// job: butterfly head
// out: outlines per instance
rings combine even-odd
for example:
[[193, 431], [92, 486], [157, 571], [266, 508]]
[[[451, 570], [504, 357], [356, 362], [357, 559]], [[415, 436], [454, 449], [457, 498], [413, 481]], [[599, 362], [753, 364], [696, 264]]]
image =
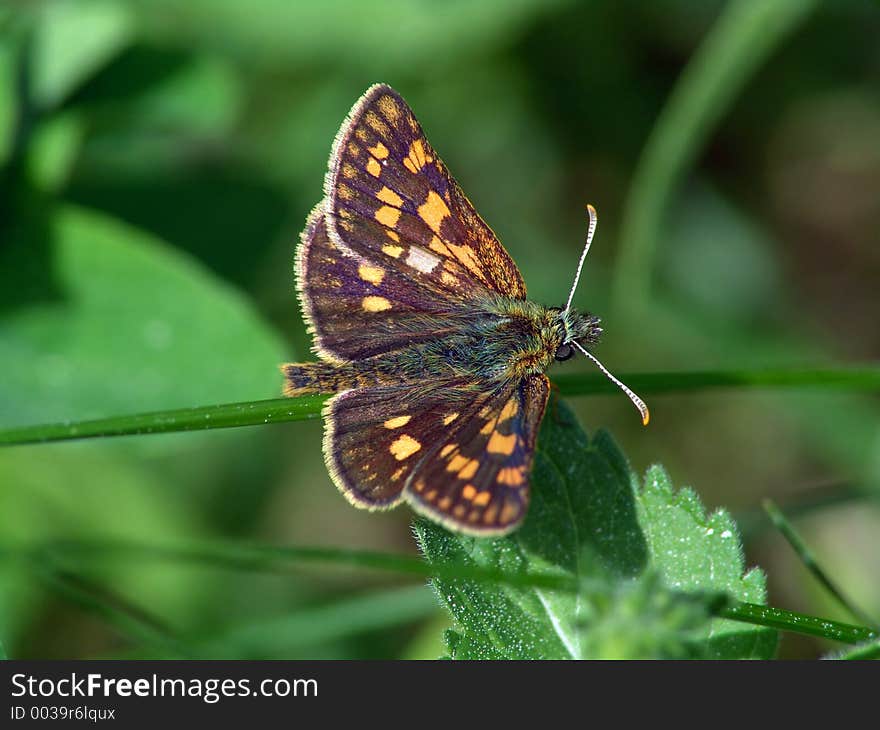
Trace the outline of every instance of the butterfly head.
[[588, 313], [580, 313], [572, 309], [550, 308], [552, 334], [546, 340], [547, 349], [553, 352], [553, 360], [562, 362], [569, 359], [574, 355], [576, 343], [584, 347], [590, 347], [597, 344], [602, 333], [599, 317]]

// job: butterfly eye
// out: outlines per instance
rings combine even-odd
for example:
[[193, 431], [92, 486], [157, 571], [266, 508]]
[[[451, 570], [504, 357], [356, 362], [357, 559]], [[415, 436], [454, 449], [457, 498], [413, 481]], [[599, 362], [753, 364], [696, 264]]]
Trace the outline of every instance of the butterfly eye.
[[567, 360], [572, 357], [573, 353], [573, 348], [568, 344], [564, 343], [558, 347], [554, 356], [557, 361], [563, 361]]

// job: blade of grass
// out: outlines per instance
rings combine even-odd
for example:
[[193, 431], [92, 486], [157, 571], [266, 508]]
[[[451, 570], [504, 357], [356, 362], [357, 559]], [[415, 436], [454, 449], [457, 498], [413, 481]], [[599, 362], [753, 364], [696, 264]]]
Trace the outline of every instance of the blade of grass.
[[[801, 490], [783, 505], [784, 510], [791, 518], [806, 517], [829, 508], [865, 501], [870, 498], [866, 495], [867, 490], [849, 480], [830, 479], [816, 482], [807, 482], [803, 484]], [[773, 528], [772, 523], [768, 523], [766, 512], [760, 506], [733, 511], [734, 521], [738, 526], [744, 542], [747, 543]]]
[[283, 616], [263, 618], [258, 621], [221, 630], [217, 635], [195, 642], [199, 657], [227, 657], [272, 656], [329, 642], [355, 635], [392, 626], [411, 623], [440, 613], [441, 607], [434, 594], [423, 585], [409, 585], [346, 598], [321, 605], [304, 608]]
[[[309, 419], [319, 417], [325, 396], [307, 396], [293, 399], [285, 398], [162, 411], [75, 422], [39, 425], [0, 430], [0, 446], [30, 444], [79, 439], [152, 434], [270, 424]], [[809, 387], [855, 391], [880, 391], [880, 368], [863, 367], [856, 368], [738, 370], [624, 374], [621, 378], [642, 395], [682, 391], [691, 392], [712, 388], [802, 388]], [[616, 387], [600, 374], [593, 372], [557, 376], [553, 379], [561, 394], [571, 396], [617, 392]]]
[[0, 430], [0, 445], [27, 444], [101, 437], [154, 434], [259, 425], [309, 419], [319, 417], [325, 396], [307, 396], [299, 398], [285, 398], [169, 410], [75, 422], [38, 425]]
[[[651, 394], [659, 394], [684, 391], [689, 392], [718, 388], [798, 388], [813, 387], [854, 391], [880, 391], [880, 368], [873, 367], [862, 368], [790, 369], [749, 369], [722, 371], [701, 371], [625, 374], [621, 379], [637, 392]], [[563, 395], [582, 395], [600, 393], [618, 393], [618, 388], [600, 373], [579, 373], [554, 376], [553, 381]]]
[[429, 578], [434, 577], [472, 580], [555, 590], [577, 590], [577, 584], [565, 576], [519, 574], [465, 566], [431, 566], [419, 557], [360, 550], [304, 546], [274, 546], [234, 543], [198, 543], [165, 546], [115, 541], [59, 541], [30, 547], [0, 546], [0, 558], [34, 559], [46, 554], [60, 564], [77, 565], [83, 560], [97, 560], [138, 559], [192, 563], [237, 570], [249, 570], [273, 573], [287, 573], [300, 568], [302, 563], [315, 563], [367, 569]]
[[858, 621], [869, 626], [876, 626], [876, 622], [869, 617], [848, 600], [818, 563], [813, 553], [782, 512], [771, 500], [767, 499], [763, 503], [764, 509], [774, 525], [780, 532], [813, 576], [837, 601], [846, 611]]
[[765, 626], [795, 633], [804, 634], [849, 644], [857, 644], [879, 638], [880, 634], [869, 628], [848, 624], [772, 607], [748, 603], [740, 603], [718, 609], [716, 616], [752, 624]]
[[663, 230], [664, 214], [675, 190], [701, 151], [714, 129], [748, 81], [786, 37], [805, 20], [818, 4], [817, 0], [731, 0], [723, 9], [718, 19], [681, 74], [654, 126], [637, 166], [622, 218], [623, 224], [620, 236], [620, 255], [613, 282], [613, 299], [616, 312], [639, 311], [649, 297], [658, 239]]
[[[178, 546], [155, 546], [117, 541], [91, 542], [66, 541], [37, 546], [2, 546], [0, 557], [30, 559], [44, 551], [70, 559], [118, 559], [122, 557], [139, 557], [143, 559], [194, 562], [226, 568], [272, 572], [286, 572], [297, 567], [298, 563], [314, 562], [373, 569], [432, 578], [497, 582], [518, 587], [534, 587], [565, 591], [590, 591], [589, 587], [561, 576], [520, 574], [458, 565], [431, 565], [417, 557], [349, 549], [204, 543]], [[781, 609], [749, 603], [738, 603], [731, 605], [718, 605], [713, 611], [713, 615], [747, 623], [853, 644], [874, 640], [880, 636], [875, 630]]]
[[155, 649], [175, 657], [192, 657], [191, 653], [182, 644], [161, 622], [143, 609], [92, 581], [82, 576], [67, 570], [61, 570], [51, 566], [44, 561], [39, 561], [34, 565], [37, 574], [47, 586], [64, 599], [79, 606], [86, 611], [99, 617], [114, 627], [124, 636], [135, 642]]

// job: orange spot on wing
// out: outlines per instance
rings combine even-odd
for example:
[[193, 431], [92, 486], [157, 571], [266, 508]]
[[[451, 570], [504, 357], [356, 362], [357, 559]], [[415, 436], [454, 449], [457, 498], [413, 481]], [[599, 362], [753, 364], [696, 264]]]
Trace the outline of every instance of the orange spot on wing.
[[491, 436], [487, 445], [487, 451], [494, 454], [509, 455], [513, 453], [516, 443], [517, 438], [516, 434], [510, 434], [505, 436], [496, 431]]
[[403, 202], [402, 198], [390, 188], [384, 186], [376, 195], [377, 198], [385, 203], [389, 204], [398, 208], [402, 206]]
[[375, 177], [379, 177], [382, 168], [380, 163], [374, 158], [370, 158], [367, 164], [366, 168], [369, 174]]
[[513, 487], [521, 486], [525, 481], [524, 469], [522, 468], [505, 467], [500, 470], [496, 478], [497, 483]]
[[463, 480], [470, 479], [475, 475], [479, 467], [480, 463], [477, 459], [471, 459], [458, 473], [458, 477]]
[[491, 492], [487, 491], [479, 492], [474, 498], [472, 503], [476, 506], [484, 506], [488, 504], [491, 499]]
[[389, 154], [388, 148], [381, 142], [377, 142], [376, 146], [369, 148], [367, 148], [371, 155], [379, 160], [387, 158]]
[[374, 215], [375, 219], [389, 228], [394, 228], [399, 220], [401, 213], [399, 209], [384, 204]]
[[517, 414], [519, 407], [517, 399], [512, 398], [506, 403], [499, 416], [499, 421], [502, 422], [511, 418]]
[[380, 136], [387, 137], [390, 131], [388, 125], [373, 111], [371, 110], [366, 113], [364, 118], [367, 125]]
[[404, 415], [396, 417], [386, 420], [383, 424], [386, 429], [395, 429], [403, 426], [407, 424], [411, 419], [411, 415]]
[[479, 278], [484, 280], [484, 275], [482, 267], [477, 259], [471, 246], [467, 245], [457, 245], [449, 243], [449, 248], [453, 254], [465, 267]]
[[477, 493], [476, 488], [471, 484], [466, 484], [462, 490], [462, 497], [467, 500], [472, 500]]
[[[448, 425], [454, 421], [459, 415], [458, 411], [453, 413], [449, 414], [443, 418], [443, 424]], [[444, 455], [441, 451], [441, 455]]]
[[391, 302], [386, 298], [378, 296], [366, 296], [362, 301], [362, 308], [368, 312], [381, 312], [392, 308]]
[[433, 157], [428, 154], [421, 139], [417, 139], [411, 143], [408, 152], [408, 156], [403, 162], [412, 172], [416, 172], [420, 170], [428, 163], [433, 161]]
[[436, 236], [433, 236], [431, 241], [428, 247], [436, 252], [448, 257], [451, 257], [452, 255], [448, 247], [444, 244], [442, 240]]
[[[499, 510], [499, 506], [497, 503], [493, 503], [488, 507], [484, 513], [483, 518], [484, 524], [490, 525], [494, 524]], [[482, 496], [482, 494], [489, 494], [487, 491], [478, 496], [478, 498]]]
[[384, 277], [385, 272], [384, 269], [367, 265], [360, 265], [358, 269], [358, 273], [361, 279], [370, 283], [377, 285], [381, 283]]
[[395, 124], [400, 120], [402, 114], [402, 110], [392, 97], [385, 95], [378, 99], [377, 106], [384, 116], [390, 121]]
[[386, 254], [394, 258], [397, 258], [404, 252], [404, 247], [387, 244], [382, 246], [382, 251]]
[[501, 511], [500, 520], [499, 520], [502, 525], [509, 525], [517, 517], [519, 510], [518, 505], [512, 501], [507, 501], [504, 505]]
[[466, 457], [462, 456], [461, 454], [457, 454], [451, 459], [446, 468], [447, 471], [452, 472], [457, 472], [461, 470], [470, 460]]
[[432, 190], [429, 190], [426, 200], [418, 209], [418, 214], [434, 233], [439, 234], [442, 221], [451, 214], [449, 209], [442, 197]]
[[445, 458], [447, 456], [458, 448], [458, 444], [451, 443], [446, 445], [442, 448], [440, 452], [440, 456]]
[[403, 434], [389, 446], [389, 450], [398, 461], [404, 460], [421, 449], [421, 443], [416, 440], [407, 434]]

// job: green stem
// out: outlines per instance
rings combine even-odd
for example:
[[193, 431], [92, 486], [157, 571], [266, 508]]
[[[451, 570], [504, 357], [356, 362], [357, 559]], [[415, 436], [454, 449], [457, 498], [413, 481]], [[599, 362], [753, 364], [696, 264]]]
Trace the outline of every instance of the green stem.
[[137, 642], [175, 656], [186, 658], [193, 656], [172, 633], [157, 619], [125, 599], [107, 590], [86, 578], [73, 572], [53, 568], [44, 561], [38, 561], [35, 566], [36, 572], [47, 586], [61, 597], [102, 618], [124, 635]]
[[620, 256], [613, 283], [613, 296], [617, 312], [635, 311], [648, 300], [658, 241], [664, 232], [664, 215], [674, 192], [700, 153], [715, 128], [749, 80], [778, 46], [811, 13], [818, 0], [731, 0], [683, 71], [653, 127], [636, 169], [622, 218], [623, 226], [620, 235]]
[[856, 644], [880, 638], [880, 634], [869, 628], [839, 622], [772, 607], [748, 603], [741, 603], [721, 608], [716, 612], [719, 617], [796, 633], [809, 635], [850, 644]]
[[[29, 547], [0, 546], [0, 557], [32, 560], [44, 555], [59, 564], [72, 559], [76, 562], [84, 558], [103, 560], [134, 556], [151, 560], [189, 562], [239, 570], [255, 570], [274, 573], [287, 573], [303, 563], [320, 563], [385, 571], [428, 578], [483, 581], [521, 587], [534, 587], [565, 591], [577, 591], [584, 588], [568, 576], [523, 574], [485, 569], [474, 566], [428, 564], [419, 557], [366, 551], [300, 546], [277, 547], [273, 546], [204, 543], [179, 546], [157, 546], [117, 541], [84, 542], [64, 541]], [[790, 611], [748, 603], [739, 603], [717, 607], [713, 613], [719, 617], [851, 644], [858, 644], [878, 639], [880, 635], [874, 630]]]
[[818, 563], [813, 553], [782, 512], [771, 500], [766, 499], [763, 506], [766, 512], [774, 524], [816, 580], [837, 600], [839, 604], [857, 620], [864, 624], [875, 625], [874, 621], [856, 607], [838, 588]]
[[[307, 396], [294, 399], [286, 398], [162, 411], [84, 421], [30, 426], [0, 430], [0, 446], [39, 443], [78, 439], [163, 433], [258, 425], [301, 420], [317, 417], [325, 400], [324, 396]], [[855, 368], [740, 370], [626, 374], [621, 378], [642, 395], [717, 388], [763, 387], [786, 388], [816, 387], [854, 391], [880, 391], [880, 367]], [[561, 394], [571, 396], [602, 393], [617, 393], [616, 387], [600, 374], [593, 373], [553, 376]]]
[[0, 446], [91, 438], [132, 435], [141, 435], [247, 426], [302, 420], [319, 417], [325, 398], [320, 396], [307, 396], [294, 399], [285, 398], [160, 411], [82, 421], [30, 426], [0, 430]]
[[200, 543], [172, 546], [162, 546], [120, 541], [57, 541], [30, 548], [0, 545], [0, 557], [32, 559], [46, 554], [58, 564], [73, 560], [73, 565], [82, 559], [108, 560], [122, 557], [201, 564], [236, 570], [261, 571], [271, 573], [288, 573], [305, 563], [318, 563], [383, 571], [429, 578], [459, 579], [526, 587], [573, 591], [577, 589], [577, 582], [567, 576], [518, 574], [476, 567], [432, 565], [418, 557], [361, 550], [304, 546], [273, 546], [233, 543]]
[[[880, 367], [863, 367], [859, 368], [747, 369], [723, 371], [703, 371], [625, 374], [621, 379], [637, 392], [645, 394], [660, 394], [681, 391], [691, 392], [701, 390], [719, 388], [759, 387], [788, 388], [820, 387], [824, 389], [839, 389], [853, 391], [880, 391]], [[599, 373], [554, 375], [553, 380], [563, 395], [583, 395], [597, 393], [618, 393], [618, 388]]]

